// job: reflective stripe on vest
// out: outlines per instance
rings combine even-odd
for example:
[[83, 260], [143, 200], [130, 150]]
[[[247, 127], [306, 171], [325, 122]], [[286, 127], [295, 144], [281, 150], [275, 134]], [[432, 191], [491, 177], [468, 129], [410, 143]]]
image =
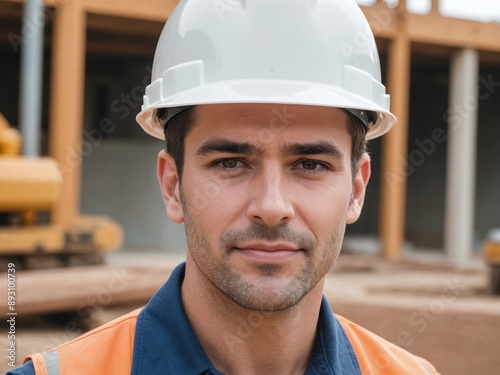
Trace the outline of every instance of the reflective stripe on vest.
[[59, 362], [58, 352], [57, 351], [54, 351], [43, 354], [48, 375], [60, 375]]
[[46, 353], [38, 353], [27, 357], [24, 361], [30, 360], [32, 361], [35, 372], [36, 375], [60, 375], [59, 354], [57, 351], [51, 351]]
[[425, 370], [426, 370], [427, 374], [432, 375], [432, 373], [425, 363], [424, 364], [423, 360], [419, 359], [420, 364], [422, 365]]

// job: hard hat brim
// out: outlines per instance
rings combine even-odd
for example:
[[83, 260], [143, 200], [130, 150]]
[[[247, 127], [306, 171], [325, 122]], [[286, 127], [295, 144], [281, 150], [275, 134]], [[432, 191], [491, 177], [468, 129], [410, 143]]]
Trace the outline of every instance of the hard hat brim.
[[136, 119], [145, 132], [157, 138], [164, 140], [163, 124], [153, 118], [156, 109], [189, 106], [216, 104], [281, 104], [315, 106], [320, 106], [371, 111], [377, 114], [375, 123], [367, 130], [367, 140], [381, 136], [389, 131], [396, 122], [396, 117], [386, 109], [379, 105], [362, 97], [347, 91], [340, 87], [334, 87], [327, 85], [321, 85], [317, 83], [261, 80], [234, 80], [205, 84], [162, 99], [143, 107], [141, 112], [137, 115]]

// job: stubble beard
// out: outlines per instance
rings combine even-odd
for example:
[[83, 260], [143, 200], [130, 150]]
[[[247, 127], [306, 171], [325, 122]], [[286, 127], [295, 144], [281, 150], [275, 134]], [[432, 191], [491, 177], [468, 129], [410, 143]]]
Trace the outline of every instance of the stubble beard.
[[[286, 225], [279, 226], [272, 228], [256, 223], [244, 230], [230, 230], [224, 233], [220, 239], [218, 248], [214, 250], [210, 244], [209, 237], [191, 214], [187, 206], [183, 201], [183, 207], [188, 250], [194, 262], [199, 270], [215, 289], [240, 306], [253, 311], [281, 311], [289, 309], [298, 304], [332, 268], [339, 253], [345, 229], [345, 222], [334, 229], [326, 243], [324, 251], [318, 248], [316, 241], [309, 234], [293, 231]], [[231, 264], [231, 252], [236, 244], [251, 240], [284, 241], [297, 245], [304, 251], [305, 261], [304, 267], [285, 284], [278, 283], [279, 287], [270, 287], [265, 282], [261, 284], [245, 281]], [[256, 266], [262, 277], [271, 279], [280, 272], [282, 265], [272, 264], [264, 264]]]

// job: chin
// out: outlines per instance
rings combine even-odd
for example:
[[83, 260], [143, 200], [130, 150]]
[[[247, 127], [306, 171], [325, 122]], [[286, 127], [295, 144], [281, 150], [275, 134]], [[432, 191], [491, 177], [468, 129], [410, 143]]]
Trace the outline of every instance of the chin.
[[274, 277], [266, 276], [252, 280], [252, 282], [245, 282], [241, 281], [238, 285], [233, 284], [228, 288], [224, 288], [223, 293], [235, 303], [244, 308], [255, 311], [283, 311], [291, 308], [297, 305], [312, 288], [296, 280], [292, 279], [285, 280]]

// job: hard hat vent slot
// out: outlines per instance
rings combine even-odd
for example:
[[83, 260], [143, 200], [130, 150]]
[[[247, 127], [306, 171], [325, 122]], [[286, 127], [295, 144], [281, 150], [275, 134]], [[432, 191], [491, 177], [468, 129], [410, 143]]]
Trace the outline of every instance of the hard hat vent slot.
[[204, 82], [203, 67], [203, 61], [193, 61], [186, 63], [177, 65], [165, 71], [162, 76], [151, 83], [146, 89], [145, 102], [143, 107], [152, 106], [170, 96], [190, 89], [202, 86]]
[[162, 90], [162, 94], [163, 98], [173, 95], [177, 93], [201, 86], [204, 82], [203, 75], [203, 71], [204, 65], [202, 60], [198, 60], [196, 61], [192, 61], [175, 66], [165, 71], [162, 75], [163, 79]]
[[342, 87], [346, 90], [369, 100], [373, 100], [372, 96], [373, 92], [372, 86], [373, 82], [371, 75], [361, 70], [351, 66], [344, 66], [343, 72], [342, 83]]

